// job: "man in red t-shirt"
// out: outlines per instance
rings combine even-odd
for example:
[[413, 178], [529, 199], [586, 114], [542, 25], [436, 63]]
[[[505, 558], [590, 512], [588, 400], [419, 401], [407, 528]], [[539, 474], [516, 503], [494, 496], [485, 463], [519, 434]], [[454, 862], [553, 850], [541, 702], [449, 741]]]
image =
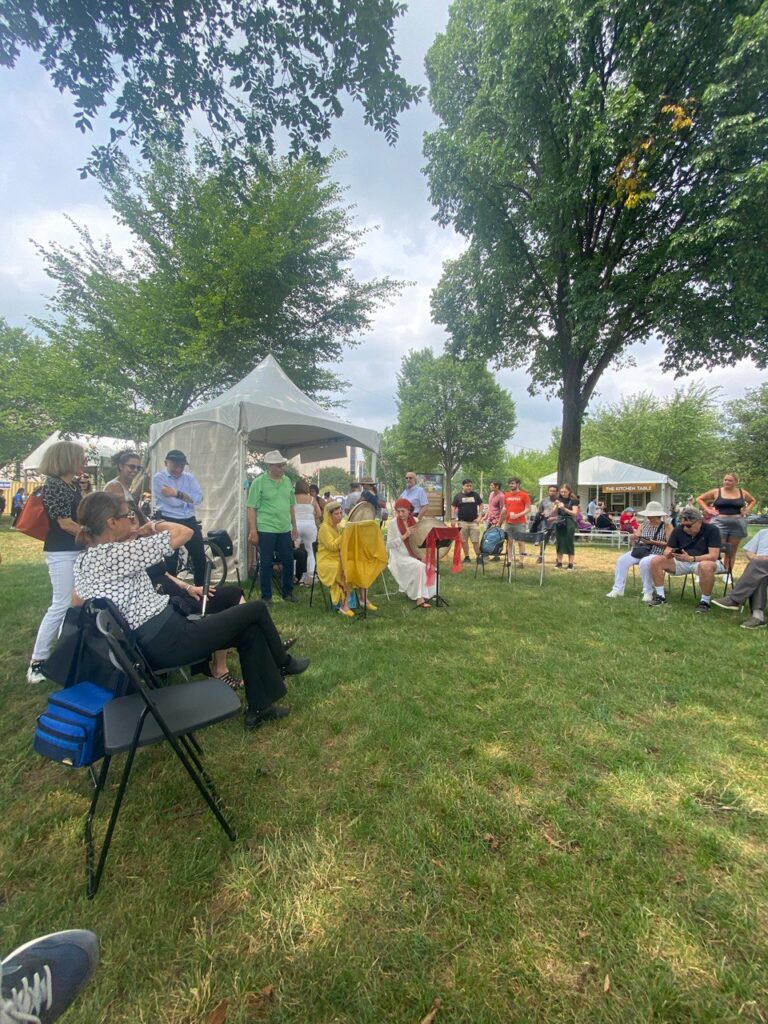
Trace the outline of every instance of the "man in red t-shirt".
[[[507, 537], [508, 547], [507, 559], [509, 565], [514, 555], [515, 538], [527, 533], [527, 517], [531, 504], [530, 496], [520, 488], [520, 479], [512, 477], [508, 482], [508, 488], [504, 495], [504, 529]], [[518, 540], [518, 566], [522, 568], [525, 554], [525, 544]]]

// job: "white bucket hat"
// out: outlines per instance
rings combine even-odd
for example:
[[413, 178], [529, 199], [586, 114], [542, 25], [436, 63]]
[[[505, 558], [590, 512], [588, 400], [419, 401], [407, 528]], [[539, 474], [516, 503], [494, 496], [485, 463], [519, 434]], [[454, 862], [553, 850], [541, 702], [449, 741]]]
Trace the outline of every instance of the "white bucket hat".
[[643, 517], [666, 517], [667, 513], [661, 503], [657, 501], [650, 501], [644, 510], [634, 513], [638, 516]]
[[273, 450], [268, 452], [264, 455], [263, 460], [266, 464], [285, 464], [288, 460], [277, 450]]

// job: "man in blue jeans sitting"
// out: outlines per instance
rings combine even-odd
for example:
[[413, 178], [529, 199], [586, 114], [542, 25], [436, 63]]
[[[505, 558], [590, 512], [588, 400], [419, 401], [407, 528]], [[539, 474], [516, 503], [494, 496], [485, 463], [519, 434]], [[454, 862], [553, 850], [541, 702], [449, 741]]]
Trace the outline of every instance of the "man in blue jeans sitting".
[[293, 543], [299, 539], [295, 516], [295, 497], [292, 483], [284, 473], [286, 460], [278, 450], [272, 450], [263, 457], [268, 471], [255, 478], [250, 488], [247, 501], [248, 541], [259, 547], [261, 596], [265, 603], [270, 604], [272, 596], [272, 574], [273, 554], [277, 553], [282, 569], [282, 599], [296, 604], [296, 598], [293, 592], [294, 562]]

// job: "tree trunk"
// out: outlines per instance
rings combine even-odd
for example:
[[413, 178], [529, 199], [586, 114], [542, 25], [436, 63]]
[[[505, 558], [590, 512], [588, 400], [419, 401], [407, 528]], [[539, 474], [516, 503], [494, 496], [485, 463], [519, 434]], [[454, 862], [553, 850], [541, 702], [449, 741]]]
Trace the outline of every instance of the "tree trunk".
[[562, 433], [558, 459], [558, 484], [569, 483], [576, 493], [578, 493], [578, 472], [580, 457], [582, 420], [585, 407], [577, 380], [570, 380], [566, 373], [563, 392]]

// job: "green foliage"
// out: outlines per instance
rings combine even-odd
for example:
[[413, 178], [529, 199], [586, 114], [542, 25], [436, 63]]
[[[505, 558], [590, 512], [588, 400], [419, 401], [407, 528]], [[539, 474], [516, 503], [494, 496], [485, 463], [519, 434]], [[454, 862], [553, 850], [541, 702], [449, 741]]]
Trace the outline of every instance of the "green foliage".
[[545, 451], [530, 449], [525, 449], [513, 454], [508, 454], [507, 460], [503, 465], [499, 478], [505, 488], [509, 476], [518, 476], [522, 482], [522, 488], [530, 494], [535, 500], [539, 493], [539, 479], [556, 471], [558, 454], [556, 448], [551, 447]]
[[134, 236], [128, 257], [116, 255], [109, 242], [95, 243], [86, 228], [79, 228], [80, 245], [39, 247], [58, 290], [50, 306], [54, 315], [38, 324], [54, 342], [73, 354], [96, 386], [121, 386], [124, 405], [144, 411], [150, 420], [175, 416], [237, 382], [267, 354], [272, 352], [295, 383], [314, 398], [342, 384], [323, 364], [340, 362], [342, 351], [370, 326], [372, 312], [400, 288], [388, 278], [359, 283], [348, 268], [364, 233], [353, 228], [341, 187], [328, 178], [329, 162], [296, 161], [254, 165], [245, 171], [229, 162], [213, 173], [185, 156], [165, 151], [142, 173], [132, 171], [124, 159], [102, 180], [110, 206]]
[[729, 424], [728, 438], [732, 461], [725, 469], [737, 470], [744, 487], [757, 497], [760, 507], [768, 502], [768, 383], [747, 391], [743, 399], [728, 404]]
[[623, 397], [616, 403], [599, 406], [585, 419], [582, 436], [582, 459], [602, 455], [668, 475], [677, 481], [679, 492], [698, 493], [713, 486], [724, 470], [728, 468], [728, 458], [722, 430], [722, 403], [718, 388], [694, 384], [684, 388], [678, 388], [669, 399], [660, 399], [649, 391]]
[[97, 5], [72, 4], [64, 0], [11, 0], [0, 7], [0, 65], [14, 67], [23, 47], [35, 52], [58, 90], [70, 93], [76, 102], [75, 125], [83, 132], [91, 130], [93, 117], [109, 107], [112, 123], [108, 144], [96, 146], [82, 175], [114, 165], [122, 139], [141, 145], [145, 158], [157, 142], [181, 148], [185, 126], [192, 111], [202, 112], [216, 136], [216, 148], [209, 146], [209, 159], [253, 145], [273, 153], [275, 129], [286, 129], [294, 156], [328, 137], [333, 119], [341, 115], [343, 95], [362, 104], [366, 123], [383, 132], [391, 144], [397, 139], [397, 116], [421, 96], [422, 88], [410, 86], [398, 72], [399, 59], [393, 47], [394, 24], [405, 8], [389, 0], [351, 0], [342, 4], [310, 4], [289, 0], [276, 4], [192, 0], [181, 5], [167, 0], [133, 0], [129, 5], [108, 0]]
[[440, 223], [451, 224], [469, 240], [465, 253], [447, 265], [433, 296], [433, 319], [449, 328], [454, 351], [493, 359], [498, 366], [527, 367], [533, 391], [542, 390], [564, 400], [559, 473], [572, 478], [579, 460], [581, 420], [604, 370], [620, 364], [627, 347], [654, 334], [667, 346], [663, 367], [681, 374], [751, 356], [762, 366], [768, 358], [768, 179], [764, 154], [768, 112], [768, 6], [755, 0], [713, 4], [697, 0], [635, 2], [631, 0], [455, 0], [446, 31], [434, 43], [427, 58], [431, 102], [442, 124], [425, 141], [430, 192]]
[[377, 471], [379, 478], [385, 485], [390, 496], [395, 497], [403, 490], [405, 473], [410, 469], [422, 472], [430, 472], [434, 465], [429, 462], [429, 470], [420, 465], [418, 468], [411, 464], [412, 457], [409, 451], [399, 424], [394, 424], [384, 429], [380, 436], [380, 444]]
[[19, 328], [12, 328], [0, 317], [0, 465], [23, 459], [54, 430], [136, 437], [144, 433], [143, 418], [125, 405], [117, 381], [103, 388], [94, 388], [87, 371], [74, 354], [61, 345], [48, 345]]
[[[321, 496], [326, 490], [330, 490], [334, 494], [340, 494], [345, 496], [349, 491], [350, 481], [350, 477], [349, 473], [338, 467], [332, 466], [327, 467], [321, 467], [319, 475], [319, 483]], [[312, 480], [317, 483], [317, 474]]]
[[453, 476], [462, 464], [471, 464], [479, 469], [492, 467], [501, 458], [506, 440], [512, 436], [516, 428], [515, 406], [509, 394], [499, 386], [484, 364], [478, 361], [460, 361], [448, 355], [435, 356], [429, 348], [411, 352], [404, 358], [398, 377], [397, 401], [399, 417], [395, 438], [400, 464], [405, 456], [413, 463], [429, 466], [439, 465], [446, 477], [446, 490], [450, 492]]

